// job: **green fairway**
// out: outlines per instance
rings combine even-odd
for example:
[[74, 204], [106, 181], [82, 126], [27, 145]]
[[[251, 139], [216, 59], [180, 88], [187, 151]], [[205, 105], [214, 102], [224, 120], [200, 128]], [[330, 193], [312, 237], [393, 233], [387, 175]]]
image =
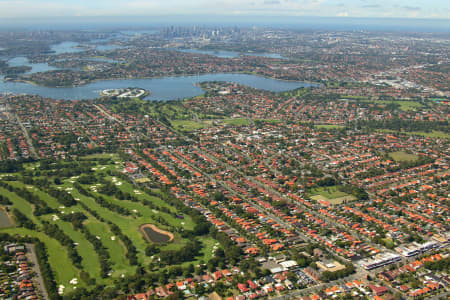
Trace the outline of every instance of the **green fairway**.
[[[56, 175], [49, 165], [45, 171], [39, 170], [39, 166], [34, 163], [24, 165], [29, 172], [42, 172], [38, 175], [34, 175], [33, 180], [46, 183], [40, 188], [32, 183], [25, 184], [21, 174], [16, 174], [18, 179], [14, 181], [8, 181], [9, 185], [26, 190], [38, 197], [37, 203], [45, 202], [50, 210], [47, 214], [36, 216], [33, 213], [35, 205], [5, 188], [0, 188], [0, 193], [8, 197], [11, 202], [10, 209], [16, 208], [36, 225], [36, 230], [12, 227], [0, 229], [1, 232], [39, 238], [48, 247], [50, 267], [54, 270], [57, 286], [62, 285], [66, 287], [64, 294], [72, 290], [74, 286], [68, 282], [77, 277], [79, 288], [87, 284], [80, 279], [80, 271], [86, 272], [100, 284], [112, 287], [115, 280], [125, 276], [134, 275], [138, 266], [146, 268], [153, 260], [144, 253], [149, 243], [138, 229], [142, 224], [153, 224], [163, 230], [173, 233], [174, 239], [169, 243], [158, 245], [161, 251], [182, 249], [189, 240], [182, 237], [182, 230], [194, 230], [195, 224], [189, 215], [180, 212], [173, 206], [163, 200], [166, 196], [161, 190], [153, 190], [158, 196], [149, 195], [142, 189], [132, 184], [117, 171], [122, 169], [124, 164], [117, 154], [102, 154], [82, 157], [83, 164], [90, 162], [92, 167], [88, 167], [91, 172], [91, 183], [81, 184], [82, 188], [90, 195], [84, 195], [75, 187], [80, 176], [64, 177]], [[81, 258], [81, 269], [75, 268], [68, 254], [66, 246], [42, 232], [42, 221], [56, 225], [66, 236], [73, 240], [73, 247]], [[193, 261], [180, 263], [183, 267], [193, 263], [206, 262], [212, 257], [217, 241], [208, 236], [201, 240], [203, 247], [199, 255]], [[103, 257], [109, 258], [108, 263], [111, 271], [106, 278], [101, 278], [101, 266], [100, 255], [88, 239], [89, 234], [97, 238], [107, 253]], [[75, 199], [76, 203], [68, 208], [63, 205], [56, 199], [45, 192], [47, 188], [45, 184], [52, 188], [67, 192]], [[79, 212], [88, 217], [82, 223], [88, 233], [74, 227], [71, 221], [63, 221], [63, 217]], [[130, 258], [127, 258], [127, 250], [136, 248], [137, 266], [130, 263]], [[113, 193], [104, 194], [99, 192], [106, 183], [113, 188]], [[122, 235], [112, 232], [113, 223], [119, 228]], [[64, 167], [64, 163], [55, 166], [57, 171]], [[131, 242], [133, 248], [126, 248], [126, 242]], [[55, 178], [60, 179], [60, 184], [55, 184]], [[98, 159], [104, 160], [99, 164]], [[122, 197], [129, 200], [120, 200]]]
[[54, 272], [56, 281], [58, 285], [65, 285], [65, 292], [71, 291], [74, 287], [69, 282], [74, 278], [78, 279], [78, 286], [82, 286], [85, 284], [79, 280], [79, 272], [72, 264], [68, 256], [67, 250], [57, 241], [40, 232], [38, 232], [22, 228], [17, 228], [11, 229], [5, 229], [1, 231], [12, 235], [17, 234], [21, 236], [28, 236], [37, 238], [46, 245], [48, 254], [48, 261], [51, 267]]
[[24, 184], [23, 182], [17, 181], [9, 181], [11, 182], [7, 182], [12, 186], [20, 188], [24, 188], [26, 189], [30, 192], [39, 196], [39, 198], [45, 201], [49, 207], [53, 208], [57, 208], [62, 205], [55, 199], [46, 193], [40, 190], [36, 187]]
[[48, 222], [54, 223], [68, 235], [77, 245], [75, 246], [79, 254], [82, 258], [82, 262], [83, 270], [89, 273], [92, 278], [100, 278], [100, 268], [99, 259], [92, 244], [85, 239], [84, 235], [80, 231], [74, 230], [72, 224], [59, 220], [53, 222], [49, 218]]
[[201, 250], [201, 254], [203, 255], [198, 261], [202, 260], [206, 262], [213, 257], [213, 253], [216, 249], [220, 247], [219, 243], [215, 240], [212, 238], [208, 237], [206, 238], [202, 238], [201, 241], [204, 246], [205, 247]]
[[16, 194], [7, 190], [0, 188], [0, 192], [1, 194], [6, 196], [10, 199], [13, 204], [12, 207], [17, 209], [24, 214], [36, 224], [40, 223], [38, 219], [33, 215], [33, 208], [31, 204], [24, 199], [20, 197]]
[[128, 261], [125, 256], [126, 250], [119, 239], [111, 232], [107, 224], [99, 222], [94, 218], [90, 217], [85, 223], [90, 233], [94, 235], [99, 237], [102, 244], [106, 247], [109, 254], [111, 258], [112, 268], [112, 277], [116, 278], [123, 274], [128, 275], [134, 274], [136, 267], [129, 265]]

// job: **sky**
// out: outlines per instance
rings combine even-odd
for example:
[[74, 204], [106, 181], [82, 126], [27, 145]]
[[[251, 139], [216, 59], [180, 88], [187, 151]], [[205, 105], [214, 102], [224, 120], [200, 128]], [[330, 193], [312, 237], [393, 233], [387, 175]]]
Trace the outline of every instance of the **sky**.
[[183, 16], [194, 16], [198, 15], [211, 16], [231, 16], [235, 17], [258, 16], [264, 17], [277, 16], [304, 16], [370, 18], [385, 18], [450, 19], [450, 0], [444, 0], [297, 0], [0, 0], [0, 20], [7, 21], [16, 21], [21, 19], [58, 18], [107, 17], [119, 16], [124, 17], [138, 16], [143, 17], [178, 15]]

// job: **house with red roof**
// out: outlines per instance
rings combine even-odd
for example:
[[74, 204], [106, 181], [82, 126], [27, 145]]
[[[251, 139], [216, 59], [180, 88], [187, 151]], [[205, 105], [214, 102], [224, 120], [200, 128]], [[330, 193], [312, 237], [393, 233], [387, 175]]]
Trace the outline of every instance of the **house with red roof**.
[[237, 287], [242, 293], [248, 292], [249, 290], [246, 284], [239, 283], [238, 282]]
[[388, 292], [388, 291], [387, 287], [383, 286], [381, 286], [369, 285], [369, 287], [376, 296], [381, 296]]

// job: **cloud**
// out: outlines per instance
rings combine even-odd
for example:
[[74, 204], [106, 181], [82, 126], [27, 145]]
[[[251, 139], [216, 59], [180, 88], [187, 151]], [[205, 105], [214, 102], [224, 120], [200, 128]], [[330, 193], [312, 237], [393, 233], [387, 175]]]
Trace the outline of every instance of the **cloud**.
[[338, 17], [348, 17], [349, 15], [349, 13], [347, 12], [340, 12], [335, 15]]
[[246, 0], [0, 0], [0, 19], [64, 17], [122, 16], [126, 17], [137, 16], [146, 17], [168, 15], [201, 15], [210, 16], [219, 15], [223, 16], [232, 15], [296, 16], [331, 16], [368, 17], [404, 17], [437, 18], [450, 19], [448, 0], [431, 0], [426, 3], [408, 0], [383, 1], [379, 0]]
[[265, 0], [264, 3], [266, 5], [274, 5], [281, 4], [279, 0]]
[[419, 7], [407, 6], [403, 6], [402, 8], [406, 10], [413, 11], [419, 11], [423, 9]]
[[381, 5], [377, 4], [366, 4], [368, 5], [363, 5], [360, 7], [365, 8], [381, 8]]

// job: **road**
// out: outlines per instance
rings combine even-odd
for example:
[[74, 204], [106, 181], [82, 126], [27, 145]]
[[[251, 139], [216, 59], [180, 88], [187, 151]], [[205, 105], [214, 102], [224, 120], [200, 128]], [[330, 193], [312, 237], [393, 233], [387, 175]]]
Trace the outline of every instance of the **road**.
[[81, 132], [82, 132], [84, 136], [88, 138], [91, 144], [95, 147], [97, 147], [98, 146], [96, 142], [92, 139], [90, 135], [86, 134], [88, 133], [88, 130], [85, 131], [81, 130], [79, 126], [75, 124], [72, 120], [68, 119], [65, 120], [74, 128], [76, 128]]
[[28, 146], [30, 153], [33, 158], [37, 159], [39, 158], [36, 152], [32, 142], [30, 138], [27, 130], [23, 124], [19, 116], [15, 113], [11, 113], [11, 117], [15, 118], [21, 129], [24, 137]]
[[33, 244], [25, 244], [27, 251], [29, 254], [33, 267], [33, 269], [36, 274], [36, 276], [35, 276], [37, 288], [39, 292], [45, 300], [49, 299], [48, 293], [47, 293], [43, 279], [38, 262], [38, 261]]

